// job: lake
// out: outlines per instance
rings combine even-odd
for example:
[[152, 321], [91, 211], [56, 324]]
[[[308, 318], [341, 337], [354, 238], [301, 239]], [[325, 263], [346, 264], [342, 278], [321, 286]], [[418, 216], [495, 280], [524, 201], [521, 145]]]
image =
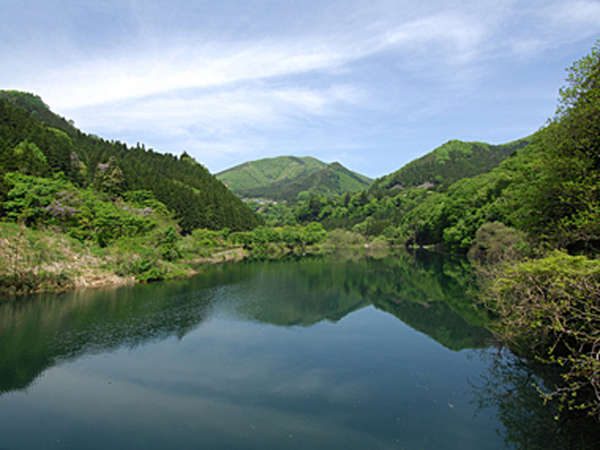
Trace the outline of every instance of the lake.
[[462, 260], [427, 254], [416, 257], [404, 253], [386, 258], [313, 258], [296, 261], [252, 262], [206, 267], [191, 279], [106, 290], [95, 290], [31, 297], [0, 303], [0, 449], [277, 449], [281, 448], [334, 449], [508, 449], [501, 402], [490, 400], [490, 379], [498, 381], [497, 357], [500, 353], [485, 326], [486, 314], [475, 306], [469, 291], [472, 283], [469, 266]]

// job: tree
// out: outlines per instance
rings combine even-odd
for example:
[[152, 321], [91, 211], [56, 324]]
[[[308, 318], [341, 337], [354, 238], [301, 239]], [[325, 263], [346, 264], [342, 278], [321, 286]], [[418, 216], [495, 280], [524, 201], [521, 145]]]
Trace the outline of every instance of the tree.
[[115, 157], [111, 156], [107, 162], [98, 164], [96, 170], [94, 184], [96, 189], [100, 191], [105, 192], [113, 196], [117, 196], [122, 193], [124, 177], [122, 171], [118, 165]]
[[567, 85], [560, 90], [560, 100], [556, 115], [542, 135], [542, 144], [544, 149], [537, 181], [526, 194], [523, 200], [527, 203], [532, 214], [530, 222], [525, 224], [534, 232], [546, 234], [556, 245], [571, 249], [598, 250], [600, 240], [600, 49], [598, 43], [588, 55], [573, 64], [568, 70]]
[[13, 150], [13, 162], [16, 170], [18, 170], [23, 173], [30, 175], [40, 176], [45, 174], [47, 170], [47, 161], [45, 156], [36, 144], [30, 142], [26, 140], [18, 144]]

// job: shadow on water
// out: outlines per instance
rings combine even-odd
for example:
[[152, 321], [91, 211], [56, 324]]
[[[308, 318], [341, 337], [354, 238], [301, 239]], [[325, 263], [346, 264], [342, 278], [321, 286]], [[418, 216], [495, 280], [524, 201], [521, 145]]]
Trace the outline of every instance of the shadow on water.
[[150, 340], [176, 336], [180, 338], [215, 314], [226, 314], [240, 319], [282, 326], [310, 326], [324, 320], [335, 322], [352, 312], [372, 304], [377, 308], [389, 312], [413, 328], [425, 333], [451, 350], [484, 347], [491, 337], [483, 327], [485, 318], [465, 292], [470, 279], [468, 266], [459, 260], [452, 261], [437, 255], [420, 254], [415, 257], [405, 253], [382, 259], [360, 258], [340, 262], [335, 258], [313, 258], [290, 262], [257, 262], [208, 267], [191, 279], [106, 290], [79, 291], [57, 295], [33, 296], [0, 304], [0, 392], [24, 389], [44, 371], [58, 362], [123, 346], [134, 347]]
[[504, 424], [503, 437], [507, 445], [524, 450], [541, 450], [550, 449], [573, 450], [596, 450], [600, 441], [600, 424], [586, 414], [579, 412], [559, 411], [554, 403], [544, 403], [537, 386], [553, 386], [560, 376], [556, 369], [538, 363], [518, 358], [504, 350], [496, 353], [488, 353], [481, 356], [489, 359], [488, 370], [479, 382], [473, 385], [480, 409], [492, 408], [496, 409], [498, 418]]
[[462, 349], [487, 347], [491, 342], [491, 335], [484, 327], [488, 317], [482, 309], [475, 307], [476, 300], [472, 291], [474, 285], [470, 267], [464, 259], [456, 258], [422, 251], [412, 255], [403, 255], [388, 261], [374, 261], [370, 269], [376, 279], [376, 273], [387, 272], [388, 276], [373, 283], [365, 279], [359, 280], [361, 291], [371, 299], [375, 307], [392, 314], [413, 328], [426, 334], [449, 349], [457, 351]]

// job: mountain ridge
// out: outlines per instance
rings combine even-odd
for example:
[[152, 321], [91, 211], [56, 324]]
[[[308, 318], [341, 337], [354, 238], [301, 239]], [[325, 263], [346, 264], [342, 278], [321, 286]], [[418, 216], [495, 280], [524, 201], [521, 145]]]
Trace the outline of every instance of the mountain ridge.
[[374, 180], [369, 190], [373, 193], [388, 194], [395, 190], [416, 187], [434, 187], [442, 190], [458, 180], [475, 176], [490, 171], [516, 151], [528, 145], [532, 141], [533, 135], [502, 144], [491, 144], [483, 142], [470, 142], [452, 139], [422, 156], [409, 162], [397, 170]]
[[315, 194], [330, 196], [361, 191], [370, 185], [371, 179], [348, 169], [338, 162], [326, 163], [310, 156], [301, 157], [289, 155], [270, 158], [264, 158], [243, 163], [217, 173], [216, 177], [220, 180], [236, 194], [245, 198], [264, 198], [275, 200], [294, 201], [300, 196]]

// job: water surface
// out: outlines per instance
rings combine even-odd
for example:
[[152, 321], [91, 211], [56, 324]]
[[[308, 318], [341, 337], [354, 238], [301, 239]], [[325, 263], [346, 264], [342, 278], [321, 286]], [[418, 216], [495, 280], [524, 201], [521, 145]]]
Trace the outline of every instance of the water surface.
[[490, 370], [491, 337], [484, 327], [485, 315], [472, 304], [468, 266], [463, 262], [433, 256], [417, 259], [404, 254], [383, 259], [340, 260], [333, 258], [278, 262], [258, 262], [206, 267], [199, 276], [186, 280], [107, 290], [34, 297], [0, 304], [0, 449], [196, 449], [301, 448], [388, 449], [504, 449], [503, 428], [495, 407], [480, 408], [477, 386]]

